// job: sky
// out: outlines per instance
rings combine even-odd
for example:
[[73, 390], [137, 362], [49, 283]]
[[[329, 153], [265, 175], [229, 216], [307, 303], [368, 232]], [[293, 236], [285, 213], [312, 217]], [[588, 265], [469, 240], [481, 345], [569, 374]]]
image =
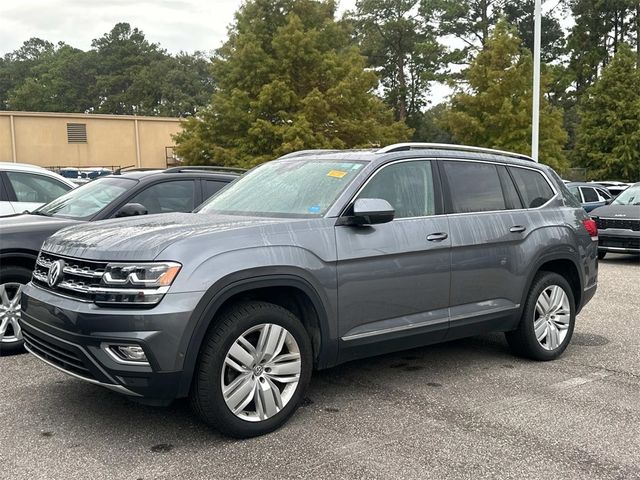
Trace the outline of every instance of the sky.
[[[233, 14], [241, 4], [241, 0], [0, 0], [0, 56], [16, 49], [28, 38], [37, 37], [54, 42], [63, 41], [75, 47], [85, 50], [90, 48], [92, 39], [99, 37], [110, 30], [117, 22], [127, 22], [143, 31], [147, 39], [160, 45], [172, 53], [183, 51], [191, 52], [196, 50], [209, 51], [218, 48], [225, 40], [228, 26], [233, 20]], [[339, 14], [355, 5], [355, 0], [340, 0]]]
[[[54, 43], [62, 41], [72, 46], [85, 50], [90, 48], [92, 40], [106, 34], [117, 22], [126, 22], [142, 30], [149, 41], [159, 44], [171, 53], [200, 51], [209, 52], [219, 48], [226, 39], [228, 25], [232, 22], [234, 13], [241, 4], [241, 0], [0, 0], [0, 56], [19, 48], [24, 41], [32, 37], [38, 37]], [[452, 91], [444, 84], [434, 83], [429, 98], [432, 104], [441, 103]], [[349, 9], [354, 9], [356, 0], [339, 0], [338, 15]]]

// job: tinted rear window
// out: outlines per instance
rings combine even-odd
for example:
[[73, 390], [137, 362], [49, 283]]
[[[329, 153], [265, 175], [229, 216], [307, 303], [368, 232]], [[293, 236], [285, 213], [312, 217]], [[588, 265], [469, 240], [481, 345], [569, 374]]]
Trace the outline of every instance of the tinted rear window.
[[544, 204], [552, 198], [554, 193], [542, 174], [538, 171], [522, 168], [514, 167], [510, 167], [511, 172], [524, 203], [525, 208], [535, 208]]
[[451, 197], [451, 205], [453, 213], [462, 213], [503, 210], [507, 209], [500, 180], [496, 166], [492, 164], [458, 161], [443, 161], [443, 166]]

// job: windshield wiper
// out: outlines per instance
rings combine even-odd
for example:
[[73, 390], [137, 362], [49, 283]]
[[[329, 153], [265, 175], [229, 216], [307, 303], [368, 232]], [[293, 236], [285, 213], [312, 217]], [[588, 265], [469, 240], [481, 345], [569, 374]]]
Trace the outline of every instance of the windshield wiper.
[[44, 211], [35, 210], [34, 211], [30, 211], [32, 212], [26, 211], [25, 213], [33, 215], [45, 216], [46, 217], [51, 217], [52, 215], [48, 213], [42, 212]]

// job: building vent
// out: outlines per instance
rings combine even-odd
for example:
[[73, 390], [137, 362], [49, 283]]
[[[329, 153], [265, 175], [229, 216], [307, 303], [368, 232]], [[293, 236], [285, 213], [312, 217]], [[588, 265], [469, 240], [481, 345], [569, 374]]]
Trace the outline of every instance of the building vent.
[[67, 135], [68, 143], [87, 143], [86, 124], [80, 123], [67, 123]]

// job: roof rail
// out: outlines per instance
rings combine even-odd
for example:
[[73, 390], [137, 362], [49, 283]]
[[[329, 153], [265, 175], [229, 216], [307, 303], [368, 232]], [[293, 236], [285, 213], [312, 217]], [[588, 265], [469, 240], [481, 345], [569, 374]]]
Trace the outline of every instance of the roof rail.
[[409, 142], [405, 143], [399, 143], [386, 146], [376, 151], [376, 153], [387, 153], [410, 150], [425, 149], [434, 149], [471, 152], [483, 153], [501, 155], [528, 161], [534, 161], [531, 157], [523, 154], [487, 148], [471, 146], [439, 143], [430, 143]]
[[234, 167], [216, 166], [180, 166], [178, 167], [170, 167], [163, 171], [165, 173], [179, 173], [191, 171], [210, 171], [224, 173], [234, 173], [243, 174], [248, 170], [241, 168]]
[[317, 154], [336, 152], [340, 152], [343, 150], [333, 149], [309, 149], [305, 150], [296, 151], [283, 155], [277, 159], [282, 159], [299, 157], [312, 155]]
[[150, 167], [136, 167], [135, 165], [131, 165], [129, 166], [121, 167], [115, 170], [113, 174], [116, 175], [120, 175], [123, 173], [146, 171], [159, 170], [158, 168]]

